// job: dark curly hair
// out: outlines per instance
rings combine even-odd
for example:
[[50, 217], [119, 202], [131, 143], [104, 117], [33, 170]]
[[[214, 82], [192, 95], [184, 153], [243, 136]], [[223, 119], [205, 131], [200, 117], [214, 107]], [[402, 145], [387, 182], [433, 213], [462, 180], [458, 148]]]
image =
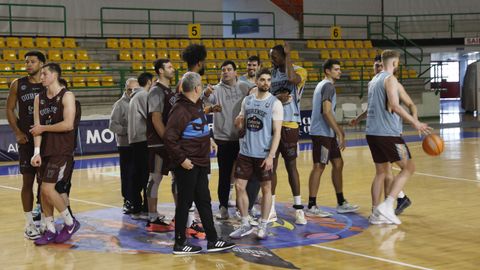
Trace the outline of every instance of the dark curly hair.
[[206, 59], [207, 53], [205, 46], [200, 44], [192, 44], [185, 48], [185, 49], [182, 53], [182, 58], [187, 64], [189, 68]]

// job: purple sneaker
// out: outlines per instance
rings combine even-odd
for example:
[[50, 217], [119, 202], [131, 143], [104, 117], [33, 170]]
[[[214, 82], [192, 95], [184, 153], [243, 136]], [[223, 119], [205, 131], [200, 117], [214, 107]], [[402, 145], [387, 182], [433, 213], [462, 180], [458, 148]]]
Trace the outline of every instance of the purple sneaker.
[[75, 219], [73, 219], [73, 224], [69, 226], [65, 224], [62, 229], [57, 235], [55, 238], [55, 243], [63, 243], [69, 240], [74, 233], [80, 228], [80, 223]]
[[44, 234], [38, 239], [34, 241], [35, 245], [46, 245], [54, 242], [55, 241], [57, 236], [58, 236], [56, 232], [54, 233], [49, 230], [46, 230]]

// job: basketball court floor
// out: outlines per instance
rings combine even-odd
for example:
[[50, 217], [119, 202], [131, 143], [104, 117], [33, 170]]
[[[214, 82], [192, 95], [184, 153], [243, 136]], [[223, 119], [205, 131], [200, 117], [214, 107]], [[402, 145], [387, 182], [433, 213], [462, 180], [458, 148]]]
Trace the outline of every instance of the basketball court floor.
[[[403, 223], [399, 225], [372, 226], [367, 223], [371, 205], [370, 186], [374, 173], [374, 166], [363, 133], [364, 125], [359, 128], [346, 127], [349, 147], [344, 151], [344, 194], [349, 201], [361, 207], [358, 214], [336, 214], [331, 218], [308, 218], [308, 226], [295, 225], [291, 194], [284, 166], [278, 168], [277, 209], [279, 220], [271, 225], [269, 240], [257, 241], [253, 236], [240, 240], [234, 251], [212, 254], [203, 253], [191, 256], [175, 256], [171, 254], [173, 233], [147, 233], [143, 228], [146, 223], [133, 220], [121, 214], [122, 199], [120, 193], [118, 158], [114, 155], [78, 157], [73, 177], [72, 207], [82, 226], [69, 242], [61, 245], [35, 246], [23, 237], [24, 222], [20, 199], [21, 178], [15, 163], [0, 163], [0, 255], [1, 269], [275, 269], [279, 268], [300, 269], [478, 269], [480, 244], [480, 217], [478, 196], [480, 189], [480, 124], [476, 118], [459, 113], [457, 101], [443, 101], [441, 118], [430, 121], [435, 130], [445, 141], [445, 152], [437, 157], [427, 156], [422, 150], [419, 135], [407, 127], [405, 135], [416, 165], [416, 172], [404, 188], [413, 203], [400, 217]], [[308, 178], [312, 164], [309, 140], [300, 144], [298, 165], [302, 186], [302, 200], [305, 205], [308, 198]], [[334, 212], [336, 202], [329, 169], [323, 175], [317, 202], [325, 210]], [[159, 211], [170, 219], [174, 212], [170, 190], [170, 176], [162, 181], [159, 196]], [[216, 222], [218, 233], [226, 237], [240, 222], [232, 217], [227, 223]], [[217, 207], [217, 170], [213, 169], [210, 186], [215, 214]], [[205, 240], [191, 239], [204, 247]], [[212, 168], [216, 167], [216, 159], [212, 158]], [[234, 208], [229, 213], [234, 217]]]

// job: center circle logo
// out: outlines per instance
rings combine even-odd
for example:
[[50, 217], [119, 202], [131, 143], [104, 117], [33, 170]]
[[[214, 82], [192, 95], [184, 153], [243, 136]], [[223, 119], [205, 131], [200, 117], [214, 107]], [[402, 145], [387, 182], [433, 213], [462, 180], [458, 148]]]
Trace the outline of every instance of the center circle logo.
[[247, 127], [249, 131], [255, 132], [260, 130], [263, 128], [263, 124], [262, 120], [257, 117], [255, 115], [247, 119]]

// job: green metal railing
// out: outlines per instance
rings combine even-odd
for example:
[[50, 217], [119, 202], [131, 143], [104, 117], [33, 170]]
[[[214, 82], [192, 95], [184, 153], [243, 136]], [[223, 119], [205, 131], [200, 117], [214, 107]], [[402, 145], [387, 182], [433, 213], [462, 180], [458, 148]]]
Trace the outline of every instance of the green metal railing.
[[[65, 6], [59, 5], [48, 5], [26, 4], [18, 4], [0, 3], [0, 6], [6, 6], [8, 9], [8, 17], [6, 18], [0, 17], [0, 21], [4, 21], [9, 23], [9, 35], [17, 34], [13, 30], [13, 22], [24, 22], [47, 23], [59, 23], [63, 24], [63, 36], [67, 36], [66, 10]], [[54, 19], [29, 18], [19, 17], [13, 15], [12, 8], [16, 7], [29, 8], [41, 8], [62, 9], [63, 19], [54, 20]]]
[[[267, 27], [272, 28], [272, 35], [274, 39], [276, 37], [275, 18], [275, 14], [272, 12], [240, 11], [228, 11], [206, 10], [193, 10], [171, 9], [161, 9], [139, 8], [130, 8], [108, 7], [102, 7], [100, 10], [100, 17], [101, 37], [105, 36], [104, 30], [105, 26], [110, 24], [125, 25], [147, 25], [148, 29], [148, 37], [152, 37], [152, 26], [157, 25], [184, 25], [186, 26], [191, 23], [199, 23], [203, 26], [231, 26], [232, 28], [240, 26], [237, 24], [228, 24], [212, 22], [203, 22], [198, 19], [198, 14], [212, 13], [213, 14], [233, 14], [233, 21], [237, 21], [237, 15], [242, 14], [261, 14], [271, 16], [272, 24], [252, 24], [242, 23], [241, 26], [247, 26], [249, 25], [261, 27]], [[148, 19], [145, 20], [131, 19], [106, 19], [105, 11], [144, 11], [145, 13], [143, 17]], [[190, 13], [190, 20], [174, 21], [164, 21], [154, 20], [152, 17], [152, 12], [186, 13]], [[236, 39], [237, 35], [235, 32], [234, 36]]]

